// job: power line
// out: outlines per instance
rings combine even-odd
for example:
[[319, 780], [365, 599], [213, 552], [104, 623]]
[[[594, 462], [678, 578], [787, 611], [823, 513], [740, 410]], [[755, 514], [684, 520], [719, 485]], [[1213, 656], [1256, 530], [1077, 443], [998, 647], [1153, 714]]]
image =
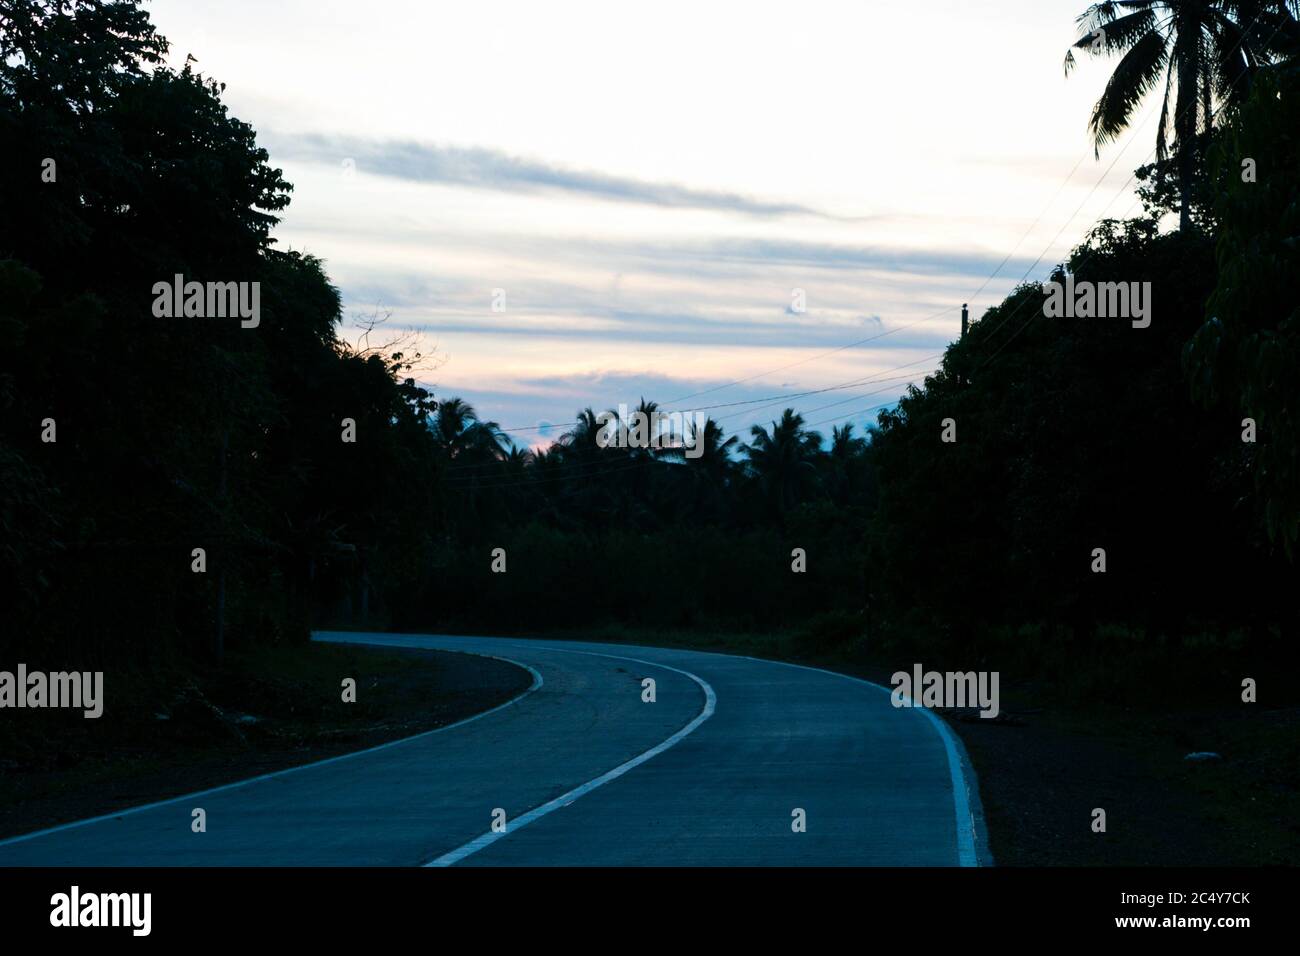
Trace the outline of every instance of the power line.
[[[868, 384], [877, 384], [902, 380], [915, 381], [915, 373], [910, 373], [906, 375], [895, 376], [888, 378], [869, 378], [806, 393], [799, 393], [802, 395], [821, 394], [831, 391]], [[444, 473], [468, 471], [490, 466], [493, 462], [468, 462], [454, 464], [444, 469]], [[813, 409], [815, 411], [876, 394], [881, 390], [850, 396], [846, 399]], [[765, 407], [770, 408], [784, 403], [793, 396], [788, 395], [780, 397], [778, 401]], [[899, 368], [910, 367], [938, 356], [931, 356], [908, 364]], [[706, 408], [677, 410], [676, 414], [684, 414], [690, 412], [702, 411]], [[715, 424], [743, 412], [737, 412], [713, 420]], [[468, 476], [464, 478], [449, 477], [448, 481], [474, 480], [476, 476]], [[705, 408], [726, 407], [746, 403], [728, 403], [722, 406], [709, 406]], [[574, 463], [574, 467], [581, 467], [588, 463]], [[922, 374], [928, 374], [932, 369]], [[762, 401], [766, 399], [761, 399], [753, 401]]]
[[[1031, 311], [1030, 315], [1022, 325], [1011, 335], [1006, 338], [1000, 346], [989, 355], [977, 366], [976, 371], [980, 370], [991, 362], [1012, 341], [1031, 324], [1034, 318], [1034, 312]], [[1265, 10], [1261, 8], [1247, 26], [1239, 32], [1239, 38], [1230, 51], [1229, 55], [1237, 51], [1245, 40], [1247, 35], [1254, 27]], [[1125, 147], [1116, 157], [1099, 180], [1093, 191], [1093, 193], [1113, 167], [1118, 159], [1136, 139], [1138, 134], [1150, 118], [1151, 114], [1149, 112], [1143, 122], [1134, 133]], [[990, 337], [994, 335], [1016, 317], [1020, 314], [1028, 300], [1024, 300], [1015, 310], [1008, 314], [993, 330], [990, 334]], [[1229, 101], [1225, 98], [1215, 110], [1211, 114], [1209, 120], [1209, 130], [1213, 129], [1214, 119], [1229, 105]], [[1185, 117], [1189, 108], [1199, 108], [1199, 102], [1193, 96], [1185, 107], [1183, 112], [1175, 115], [1175, 129], [1179, 119]], [[1118, 192], [1107, 204], [1103, 209], [1103, 213], [1110, 208], [1116, 198], [1125, 190], [1135, 177], [1136, 173], [1130, 175]], [[1266, 49], [1272, 42], [1281, 28], [1283, 21], [1279, 21], [1278, 25], [1274, 29], [1267, 39], [1261, 46], [1261, 49]], [[1080, 265], [1089, 260], [1095, 250], [1089, 249], [1079, 261]], [[1129, 214], [1140, 199], [1130, 204], [1130, 205], [1123, 215], [1125, 218]], [[1158, 147], [1152, 151], [1148, 159], [1156, 157], [1158, 151]], [[1059, 237], [1060, 231], [1052, 241], [1053, 245]], [[1240, 75], [1233, 82], [1234, 86], [1239, 81]], [[1089, 198], [1093, 195], [1090, 191]], [[1078, 213], [1078, 210], [1076, 210], [1075, 217]], [[1041, 261], [1042, 256], [1038, 257]], [[1065, 227], [1061, 230], [1063, 233]]]
[[[1065, 222], [1022, 276], [1017, 285], [1023, 284], [1047, 253], [1059, 240], [1064, 231], [1070, 226], [1110, 174], [1121, 157], [1126, 154], [1150, 120], [1153, 112], [1149, 111], [1130, 137], [1124, 147], [1117, 152], [1105, 170], [1073, 213]], [[975, 299], [988, 285], [1033, 230], [1072, 178], [1086, 157], [1086, 153], [1078, 162], [1058, 188], [1052, 199], [1025, 233], [990, 276], [970, 298]], [[977, 370], [988, 364], [1032, 322], [1034, 316], [1031, 311], [1029, 319], [1007, 338], [977, 366]], [[1019, 315], [1025, 304], [1025, 300], [998, 323], [989, 334], [989, 340]], [[1116, 193], [1103, 208], [1103, 215], [1134, 180], [1136, 173], [1129, 175]], [[1239, 39], [1230, 52], [1235, 52], [1241, 45], [1262, 14], [1262, 9], [1256, 15], [1248, 26], [1240, 32]], [[1282, 25], [1280, 21], [1263, 45], [1266, 48], [1280, 30]], [[1229, 104], [1226, 99], [1211, 115], [1210, 122], [1212, 128], [1214, 118]], [[1130, 204], [1123, 217], [1127, 216], [1141, 199]], [[1093, 254], [1091, 249], [1079, 263], [1086, 261]], [[1147, 161], [1155, 156], [1158, 151], [1154, 148]], [[806, 427], [811, 428], [826, 422], [818, 422]], [[1198, 105], [1191, 101], [1188, 106]], [[873, 410], [866, 408], [863, 412]], [[1178, 116], [1186, 116], [1185, 112]]]
[[670, 404], [728, 388], [802, 365], [893, 334], [940, 317], [956, 310], [954, 306], [890, 330], [849, 343], [808, 358], [738, 380], [693, 393], [671, 400]]
[[[848, 343], [807, 358], [737, 380], [688, 394], [664, 403], [670, 404], [722, 390], [812, 362], [885, 337], [943, 316], [956, 310], [955, 305], [887, 331]], [[855, 380], [826, 388], [797, 393], [677, 410], [684, 413], [755, 404], [771, 401], [778, 403], [828, 391], [870, 383], [860, 380]], [[1086, 156], [1078, 161], [1027, 231], [969, 299], [977, 297], [999, 273], [1026, 238], [1038, 224], [1077, 171]], [[1082, 203], [1022, 277], [1021, 283], [1041, 261], [1046, 253], [1075, 218], [1132, 143], [1133, 139], [1119, 152]], [[508, 427], [500, 428], [506, 433], [573, 427], [581, 422], [575, 420], [569, 422]], [[914, 362], [885, 371], [894, 371], [920, 362]], [[942, 357], [942, 352], [919, 361]]]
[[[799, 392], [765, 396], [759, 398], [672, 410], [663, 414], [699, 412], [774, 402], [778, 403], [819, 394], [876, 383], [878, 372], [872, 375], [820, 388]], [[544, 424], [500, 429], [504, 432], [535, 430], [547, 428], [560, 428], [580, 424], [579, 420], [555, 424]], [[942, 352], [882, 371], [892, 372], [911, 367], [942, 356]]]
[[865, 414], [869, 412], [896, 405], [901, 399], [896, 399], [895, 401], [882, 403], [850, 413], [843, 415], [838, 415], [813, 423], [807, 427], [812, 428], [832, 422], [838, 421], [848, 418], [855, 418], [859, 415]]
[[[950, 307], [908, 324], [849, 343], [810, 357], [731, 382], [701, 390], [672, 400], [669, 404], [712, 393], [812, 362], [887, 336], [953, 312], [954, 308]], [[1021, 277], [1019, 285], [1024, 282], [1092, 198], [1118, 162], [1127, 152], [1150, 120], [1152, 113], [1148, 112], [1123, 148], [1117, 152], [1106, 169], [1083, 200]], [[722, 408], [740, 407], [770, 402], [769, 407], [799, 398], [871, 383], [867, 380], [860, 379], [819, 389], [768, 397], [677, 410], [678, 413], [706, 411]], [[999, 264], [970, 298], [974, 299], [983, 292], [1037, 226], [1074, 176], [1086, 157], [1079, 159], [1035, 220]], [[580, 423], [576, 420], [564, 423], [527, 425], [500, 429], [504, 432], [516, 432], [571, 427]], [[1027, 327], [1033, 316], [1031, 312], [1030, 319], [1000, 345], [977, 368], [982, 368], [990, 362]], [[990, 334], [990, 339], [1019, 315], [1024, 305], [1023, 301], [1021, 306], [1002, 319]], [[1262, 14], [1262, 9], [1242, 32], [1232, 51], [1237, 51]], [[1123, 193], [1135, 177], [1131, 174], [1102, 211], [1108, 210], [1116, 198]], [[934, 358], [941, 358], [943, 353], [887, 370], [894, 371]], [[1265, 43], [1265, 48], [1282, 28], [1280, 22]], [[1211, 115], [1211, 121], [1227, 105], [1226, 101]], [[812, 411], [844, 403], [836, 402]], [[724, 420], [735, 414], [717, 419]]]
[[[589, 477], [608, 472], [600, 466], [611, 464], [607, 462], [579, 461], [581, 462], [562, 463], [554, 467], [560, 474], [548, 476], [546, 480], [557, 480], [568, 477]], [[886, 389], [879, 389], [874, 391], [860, 394], [851, 395], [844, 399], [808, 410], [805, 415], [878, 394]], [[501, 462], [495, 461], [468, 463], [450, 468], [445, 470], [468, 470], [488, 467]], [[479, 480], [479, 475], [462, 475], [444, 479], [451, 483], [469, 483]], [[895, 381], [903, 379], [909, 380], [909, 384], [917, 379], [915, 374], [904, 376], [896, 376], [891, 379], [883, 379], [878, 381]], [[494, 483], [487, 485], [475, 485], [479, 488], [498, 487]], [[583, 469], [592, 468], [591, 474], [582, 474]], [[725, 415], [723, 419], [714, 419], [715, 423], [729, 417]], [[921, 374], [928, 374], [932, 369]]]
[[[874, 391], [860, 394], [851, 395], [846, 398], [818, 407], [801, 411], [800, 414], [810, 414], [845, 403], [877, 394], [888, 389], [879, 389]], [[905, 380], [905, 384], [910, 384], [916, 380], [918, 374], [925, 375], [935, 371], [935, 369], [928, 369], [923, 372], [894, 377], [888, 381]], [[724, 416], [716, 420], [720, 422], [741, 413], [733, 413], [729, 416]], [[772, 408], [783, 403], [775, 403], [764, 408]]]

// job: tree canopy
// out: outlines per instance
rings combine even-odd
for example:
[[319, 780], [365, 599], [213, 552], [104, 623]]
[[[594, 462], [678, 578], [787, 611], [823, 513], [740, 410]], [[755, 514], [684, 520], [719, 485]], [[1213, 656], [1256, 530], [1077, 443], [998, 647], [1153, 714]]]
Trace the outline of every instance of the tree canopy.
[[[466, 402], [420, 383], [410, 350], [352, 347], [340, 336], [341, 298], [319, 258], [278, 247], [272, 232], [292, 192], [249, 126], [227, 113], [219, 81], [163, 62], [167, 47], [137, 3], [96, 0], [0, 0], [0, 174], [12, 185], [0, 193], [0, 562], [8, 641], [24, 645], [32, 663], [70, 648], [106, 659], [158, 662], [173, 656], [204, 660], [230, 644], [303, 640], [312, 624], [352, 622], [415, 628], [581, 626], [605, 620], [689, 626], [799, 627], [833, 614], [832, 633], [942, 643], [975, 652], [998, 631], [1039, 624], [1081, 641], [1107, 625], [1177, 636], [1205, 627], [1265, 634], [1295, 623], [1293, 549], [1300, 534], [1296, 202], [1300, 179], [1296, 73], [1254, 53], [1224, 55], [1245, 15], [1279, 26], [1275, 40], [1244, 29], [1242, 49], [1281, 54], [1292, 40], [1286, 4], [1099, 4], [1090, 12], [1116, 50], [1143, 47], [1144, 64], [1121, 65], [1093, 122], [1099, 137], [1113, 135], [1161, 68], [1178, 72], [1186, 18], [1214, 41], [1196, 54], [1196, 98], [1235, 91], [1216, 129], [1200, 124], [1212, 210], [1203, 229], [1163, 233], [1154, 217], [1099, 224], [1054, 277], [1150, 283], [1159, 309], [1150, 329], [1119, 322], [1046, 320], [1042, 286], [1022, 285], [948, 348], [940, 368], [860, 432], [846, 420], [824, 437], [793, 407], [740, 437], [712, 418], [690, 429], [701, 453], [600, 441], [602, 414], [588, 407], [558, 440], [523, 448]], [[260, 283], [261, 323], [155, 317], [150, 288], [179, 274], [203, 281]], [[1088, 574], [1089, 555], [1104, 548], [1117, 574]], [[491, 570], [495, 548], [508, 552], [509, 574]], [[1245, 418], [1258, 424], [1258, 442], [1242, 441]], [[1236, 96], [1236, 74], [1250, 73], [1249, 95]], [[665, 411], [643, 396], [636, 412]]]

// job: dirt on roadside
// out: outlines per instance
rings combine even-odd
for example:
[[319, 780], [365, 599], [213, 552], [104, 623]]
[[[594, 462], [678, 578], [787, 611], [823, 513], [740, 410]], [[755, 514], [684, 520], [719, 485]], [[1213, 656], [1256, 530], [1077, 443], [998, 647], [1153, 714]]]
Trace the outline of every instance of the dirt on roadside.
[[[526, 670], [499, 660], [452, 652], [321, 644], [265, 649], [232, 658], [212, 673], [105, 674], [105, 714], [89, 721], [78, 713], [10, 709], [0, 725], [0, 837], [13, 836], [66, 822], [109, 813], [358, 750], [450, 724], [508, 701], [528, 688], [533, 678]], [[346, 677], [356, 681], [356, 702], [343, 702], [342, 682]]]

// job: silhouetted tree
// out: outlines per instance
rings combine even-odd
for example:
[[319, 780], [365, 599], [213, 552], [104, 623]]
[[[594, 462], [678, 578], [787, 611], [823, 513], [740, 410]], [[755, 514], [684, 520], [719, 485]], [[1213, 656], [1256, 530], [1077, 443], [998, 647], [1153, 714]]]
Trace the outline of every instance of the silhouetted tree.
[[[1127, 129], [1138, 106], [1155, 87], [1163, 85], [1162, 108], [1157, 129], [1157, 158], [1166, 159], [1171, 131], [1175, 138], [1180, 196], [1180, 227], [1190, 229], [1194, 174], [1200, 137], [1213, 127], [1216, 101], [1239, 102], [1249, 91], [1251, 78], [1262, 63], [1270, 62], [1282, 47], [1273, 23], [1293, 20], [1289, 3], [1263, 0], [1135, 0], [1124, 2], [1107, 1], [1091, 5], [1077, 20], [1085, 33], [1072, 47], [1096, 56], [1123, 54], [1094, 109], [1089, 124], [1097, 150]], [[1076, 62], [1071, 49], [1065, 59], [1067, 75]]]

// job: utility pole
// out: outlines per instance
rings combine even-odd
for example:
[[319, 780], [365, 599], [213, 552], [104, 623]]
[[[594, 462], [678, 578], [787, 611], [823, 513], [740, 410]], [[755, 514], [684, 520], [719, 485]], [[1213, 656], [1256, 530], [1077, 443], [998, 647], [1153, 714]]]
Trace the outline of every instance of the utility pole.
[[969, 317], [968, 304], [963, 304], [962, 309], [962, 313], [961, 336], [963, 340], [966, 337], [969, 325]]

